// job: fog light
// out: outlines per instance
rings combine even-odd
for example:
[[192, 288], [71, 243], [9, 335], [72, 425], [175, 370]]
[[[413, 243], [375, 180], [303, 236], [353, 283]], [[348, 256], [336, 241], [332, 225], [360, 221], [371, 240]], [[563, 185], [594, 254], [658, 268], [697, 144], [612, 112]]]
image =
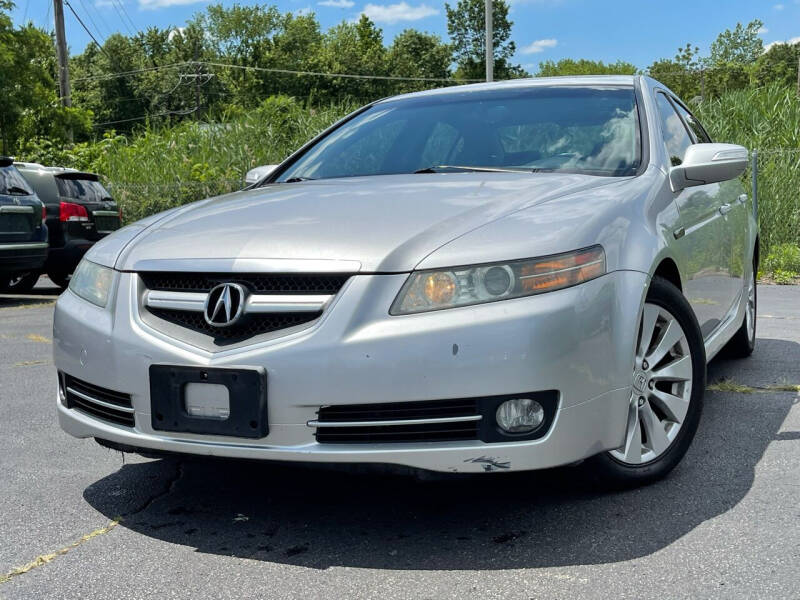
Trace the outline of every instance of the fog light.
[[525, 398], [521, 399], [514, 399], [503, 402], [498, 408], [496, 412], [496, 419], [497, 423], [502, 430], [508, 433], [528, 433], [539, 427], [542, 423], [544, 419], [544, 411], [542, 405], [535, 400]]

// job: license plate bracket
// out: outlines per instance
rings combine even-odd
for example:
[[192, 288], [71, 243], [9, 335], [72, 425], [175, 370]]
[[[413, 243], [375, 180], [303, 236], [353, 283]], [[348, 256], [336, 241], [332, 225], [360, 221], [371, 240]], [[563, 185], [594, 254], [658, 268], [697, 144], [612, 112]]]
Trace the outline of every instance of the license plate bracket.
[[[151, 365], [149, 370], [152, 426], [154, 430], [216, 435], [256, 439], [265, 437], [268, 433], [266, 370], [253, 368], [214, 368], [161, 365]], [[186, 409], [185, 390], [188, 383], [222, 385], [228, 389], [230, 412], [227, 419], [212, 419], [190, 415]]]

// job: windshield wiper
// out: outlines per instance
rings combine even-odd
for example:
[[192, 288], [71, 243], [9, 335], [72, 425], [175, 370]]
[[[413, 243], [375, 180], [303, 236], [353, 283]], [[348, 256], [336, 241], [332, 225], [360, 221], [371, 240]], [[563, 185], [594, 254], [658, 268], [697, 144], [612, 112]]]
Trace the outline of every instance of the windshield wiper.
[[31, 193], [30, 191], [24, 188], [15, 185], [11, 185], [6, 189], [5, 193], [9, 195], [30, 195]]
[[424, 168], [414, 171], [414, 174], [439, 173], [448, 172], [505, 172], [512, 173], [529, 172], [532, 170], [528, 168], [478, 166], [437, 165]]
[[284, 181], [283, 183], [294, 183], [306, 181], [310, 181], [314, 180], [314, 178], [299, 176], [297, 177], [292, 177]]

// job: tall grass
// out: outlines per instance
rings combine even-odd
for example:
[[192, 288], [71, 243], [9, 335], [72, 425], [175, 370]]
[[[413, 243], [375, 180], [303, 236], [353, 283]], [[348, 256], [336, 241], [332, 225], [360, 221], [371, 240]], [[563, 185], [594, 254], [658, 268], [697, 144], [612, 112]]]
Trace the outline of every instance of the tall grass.
[[[758, 152], [758, 193], [762, 256], [767, 256], [770, 249], [784, 243], [800, 244], [800, 102], [795, 89], [775, 84], [763, 88], [735, 91], [695, 107], [698, 118], [702, 121], [715, 141], [740, 144]], [[749, 187], [751, 173], [747, 173]]]
[[90, 166], [104, 176], [112, 193], [121, 205], [127, 222], [188, 202], [241, 189], [245, 173], [254, 166], [278, 163], [319, 132], [352, 110], [354, 106], [338, 105], [320, 109], [306, 109], [288, 97], [273, 97], [264, 102], [259, 109], [247, 114], [231, 115], [216, 123], [186, 122], [173, 127], [147, 128], [133, 139], [117, 138], [107, 143], [108, 147]]

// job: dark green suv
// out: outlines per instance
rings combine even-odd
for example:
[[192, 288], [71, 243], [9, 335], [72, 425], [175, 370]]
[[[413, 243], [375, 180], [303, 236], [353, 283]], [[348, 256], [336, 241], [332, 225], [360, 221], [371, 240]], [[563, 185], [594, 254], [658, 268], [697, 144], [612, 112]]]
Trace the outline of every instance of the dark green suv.
[[0, 291], [11, 291], [9, 287], [23, 288], [29, 284], [28, 290], [34, 285], [35, 278], [31, 284], [31, 272], [38, 272], [44, 265], [48, 252], [48, 232], [45, 222], [44, 206], [31, 187], [14, 166], [12, 159], [0, 156]]
[[50, 237], [49, 253], [43, 270], [56, 285], [65, 288], [73, 271], [85, 253], [94, 243], [121, 226], [121, 215], [116, 203], [95, 174], [58, 167], [47, 167], [34, 163], [16, 162], [16, 166], [44, 203], [47, 211], [47, 225]]

